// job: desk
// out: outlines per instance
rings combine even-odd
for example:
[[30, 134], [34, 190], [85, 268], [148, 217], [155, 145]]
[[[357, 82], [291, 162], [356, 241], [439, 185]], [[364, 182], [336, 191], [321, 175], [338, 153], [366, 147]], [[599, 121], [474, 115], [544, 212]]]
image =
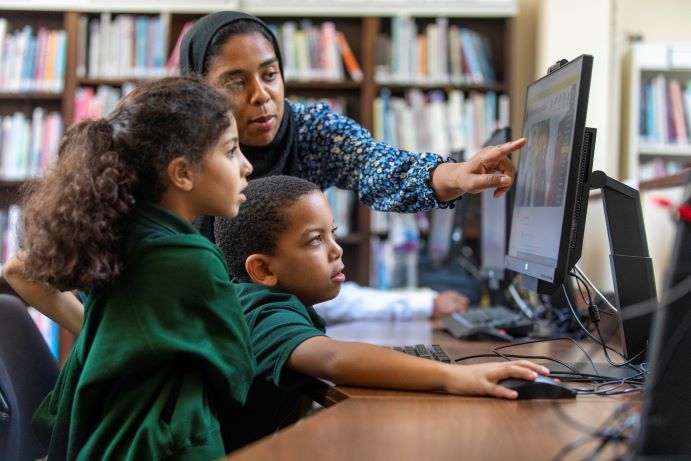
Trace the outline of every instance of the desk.
[[[629, 396], [580, 396], [574, 400], [507, 401], [493, 398], [452, 396], [438, 393], [394, 391], [323, 385], [325, 401], [330, 407], [272, 436], [259, 441], [234, 453], [227, 460], [460, 460], [493, 460], [529, 461], [550, 460], [564, 446], [585, 435], [563, 420], [562, 412], [582, 423], [591, 426], [602, 424], [621, 403], [637, 399]], [[459, 341], [436, 329], [439, 324], [426, 322], [358, 322], [330, 327], [327, 333], [335, 339], [364, 341], [388, 346], [417, 343], [442, 345], [453, 358], [490, 351], [496, 345], [485, 343], [471, 343]], [[544, 343], [523, 347], [524, 352], [546, 354], [567, 360], [583, 360], [582, 353], [572, 344]], [[564, 459], [579, 459], [594, 448], [594, 442], [590, 442]]]

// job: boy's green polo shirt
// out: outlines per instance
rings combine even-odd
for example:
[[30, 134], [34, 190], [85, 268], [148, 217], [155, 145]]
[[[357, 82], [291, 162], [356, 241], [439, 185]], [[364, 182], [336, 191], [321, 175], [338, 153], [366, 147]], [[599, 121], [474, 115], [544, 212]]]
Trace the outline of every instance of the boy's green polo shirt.
[[243, 428], [235, 441], [239, 442], [234, 448], [250, 443], [296, 421], [299, 415], [301, 388], [313, 378], [290, 369], [287, 365], [288, 358], [295, 348], [304, 341], [312, 337], [325, 335], [325, 322], [312, 307], [305, 306], [294, 295], [278, 289], [268, 288], [252, 283], [236, 283], [238, 295], [250, 333], [252, 348], [257, 364], [255, 375], [245, 406], [242, 411]]
[[253, 374], [255, 362], [251, 353], [248, 333], [233, 285], [229, 281], [224, 260], [219, 250], [183, 219], [154, 204], [141, 204], [134, 210], [124, 242], [124, 270], [109, 287], [90, 292], [86, 302], [83, 328], [53, 390], [39, 408], [33, 420], [37, 434], [49, 447], [48, 458], [57, 460], [152, 459], [214, 459], [224, 455], [235, 430], [239, 408], [244, 403]]

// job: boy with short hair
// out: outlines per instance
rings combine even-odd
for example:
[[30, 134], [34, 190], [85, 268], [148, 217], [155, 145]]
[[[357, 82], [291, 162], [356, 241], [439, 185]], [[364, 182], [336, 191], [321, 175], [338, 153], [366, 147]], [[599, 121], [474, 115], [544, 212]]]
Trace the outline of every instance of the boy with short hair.
[[516, 392], [497, 385], [499, 380], [512, 377], [534, 380], [538, 374], [548, 374], [547, 368], [526, 361], [498, 362], [470, 365], [453, 365], [414, 357], [385, 348], [363, 343], [338, 341], [325, 336], [325, 321], [313, 310], [312, 305], [336, 297], [345, 278], [341, 247], [335, 241], [332, 212], [326, 198], [316, 185], [300, 178], [285, 176], [272, 176], [251, 181], [245, 191], [246, 200], [236, 218], [216, 220], [215, 235], [228, 263], [230, 274], [235, 278], [240, 303], [244, 311], [257, 364], [256, 373], [244, 411], [243, 425], [248, 443], [296, 420], [299, 389], [313, 377], [329, 380], [335, 384], [407, 390], [444, 391], [455, 394], [476, 395], [484, 394], [511, 399], [517, 396]]

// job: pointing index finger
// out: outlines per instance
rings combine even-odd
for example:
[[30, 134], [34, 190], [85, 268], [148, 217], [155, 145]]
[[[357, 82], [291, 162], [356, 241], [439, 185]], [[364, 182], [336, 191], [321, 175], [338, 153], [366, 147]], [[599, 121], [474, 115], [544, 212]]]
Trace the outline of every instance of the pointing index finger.
[[519, 138], [519, 139], [508, 142], [497, 146], [502, 155], [503, 156], [515, 151], [525, 146], [526, 142], [526, 138]]

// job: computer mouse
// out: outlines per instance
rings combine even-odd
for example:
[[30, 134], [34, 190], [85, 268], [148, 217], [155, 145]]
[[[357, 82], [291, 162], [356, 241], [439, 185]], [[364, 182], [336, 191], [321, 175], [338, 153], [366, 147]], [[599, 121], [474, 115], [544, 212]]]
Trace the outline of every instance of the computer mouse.
[[470, 341], [495, 342], [510, 342], [514, 340], [514, 337], [498, 329], [490, 327], [484, 327], [480, 328], [471, 328], [464, 332], [460, 337], [460, 339]]
[[531, 381], [518, 378], [510, 378], [499, 381], [498, 384], [509, 389], [514, 390], [518, 393], [518, 399], [556, 399], [575, 398], [577, 394], [575, 390], [563, 385], [551, 378], [539, 374], [535, 381]]

